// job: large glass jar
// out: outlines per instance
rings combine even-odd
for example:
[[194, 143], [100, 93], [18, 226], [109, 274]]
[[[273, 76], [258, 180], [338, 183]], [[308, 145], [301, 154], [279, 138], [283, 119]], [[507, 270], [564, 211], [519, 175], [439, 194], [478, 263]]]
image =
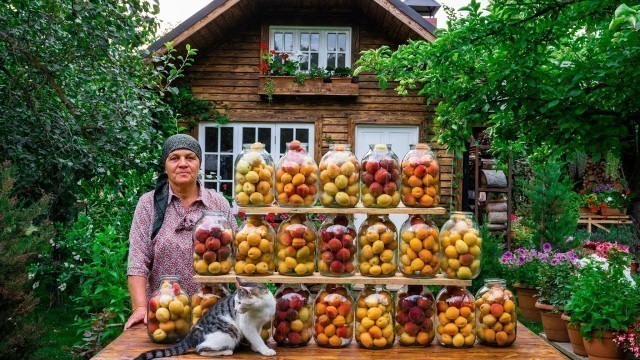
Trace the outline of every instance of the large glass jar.
[[147, 325], [147, 332], [152, 341], [156, 343], [175, 343], [183, 339], [189, 333], [191, 326], [191, 309], [188, 295], [182, 289], [180, 283], [181, 278], [177, 275], [163, 275], [160, 279], [160, 287], [152, 294], [148, 304]]
[[391, 144], [378, 144], [374, 145], [370, 145], [370, 149], [364, 156], [361, 163], [361, 175], [362, 183], [361, 192], [362, 196], [361, 200], [365, 207], [383, 208], [396, 207], [400, 202], [400, 169], [398, 157], [391, 149]]
[[315, 270], [315, 249], [316, 231], [312, 222], [307, 219], [306, 215], [302, 214], [293, 214], [290, 218], [282, 222], [278, 229], [276, 247], [276, 256], [278, 272], [282, 275], [303, 276], [312, 275]]
[[356, 238], [356, 231], [353, 222], [353, 216], [345, 214], [338, 214], [334, 215], [329, 215], [321, 225], [318, 231], [318, 270], [322, 276], [352, 276], [355, 272], [355, 265], [356, 247], [354, 239]]
[[485, 285], [477, 292], [475, 304], [478, 310], [477, 323], [477, 336], [480, 343], [489, 346], [503, 347], [510, 346], [516, 339], [517, 319], [515, 298], [512, 292], [506, 288], [505, 280], [501, 279], [485, 279]]
[[365, 285], [365, 287], [360, 293], [356, 301], [357, 305], [356, 312], [356, 325], [355, 338], [359, 346], [368, 349], [383, 349], [391, 347], [395, 341], [394, 326], [394, 302], [391, 293], [382, 285]]
[[474, 346], [476, 337], [475, 332], [475, 306], [474, 299], [471, 293], [463, 287], [453, 286], [447, 286], [441, 290], [437, 296], [436, 301], [437, 316], [436, 317], [436, 337], [439, 344], [445, 347], [464, 348]]
[[404, 276], [422, 278], [430, 278], [435, 276], [439, 269], [439, 230], [432, 221], [423, 215], [411, 215], [401, 227], [400, 234], [400, 253], [401, 271]]
[[259, 215], [249, 215], [239, 228], [235, 238], [236, 254], [236, 262], [234, 267], [236, 275], [268, 275], [273, 274], [275, 267], [275, 232], [271, 226]]
[[235, 172], [235, 181], [234, 190], [236, 203], [241, 206], [270, 206], [274, 201], [273, 187], [274, 162], [270, 155], [266, 152], [264, 144], [257, 142], [253, 144], [243, 144], [243, 150], [236, 159], [234, 164]]
[[388, 215], [382, 215], [370, 214], [360, 227], [358, 235], [358, 264], [360, 275], [374, 277], [389, 277], [394, 276], [397, 269], [397, 254], [396, 250], [398, 246], [397, 234], [395, 225], [389, 220]]
[[354, 302], [349, 290], [344, 285], [332, 284], [326, 284], [319, 292], [315, 300], [314, 333], [314, 340], [319, 346], [331, 348], [338, 348], [346, 346], [350, 344], [352, 339], [354, 325]]
[[405, 206], [410, 207], [430, 207], [438, 205], [440, 196], [439, 175], [439, 166], [436, 156], [427, 144], [421, 143], [416, 145], [411, 145], [411, 149], [404, 157], [402, 163], [402, 200]]
[[443, 225], [440, 233], [440, 263], [441, 269], [445, 276], [449, 278], [466, 279], [474, 279], [479, 274], [481, 261], [482, 249], [482, 239], [477, 225], [473, 219], [473, 214], [464, 212], [453, 212], [449, 220]]
[[192, 324], [195, 325], [200, 318], [221, 299], [230, 294], [226, 284], [205, 284], [200, 288], [198, 292], [191, 297], [192, 319]]
[[342, 144], [330, 144], [329, 150], [322, 158], [319, 165], [320, 175], [319, 174], [320, 200], [324, 207], [354, 207], [359, 201], [360, 190], [359, 186], [360, 172], [360, 165], [357, 159], [350, 150], [350, 146]]
[[276, 169], [276, 187], [277, 201], [280, 206], [289, 207], [309, 207], [314, 205], [318, 197], [318, 168], [312, 157], [307, 154], [307, 144], [295, 140], [286, 144], [287, 150], [281, 159], [278, 161]]
[[400, 344], [404, 346], [429, 346], [435, 337], [434, 315], [435, 313], [435, 300], [433, 295], [427, 287], [420, 285], [404, 285], [398, 292], [397, 296], [396, 315], [395, 319], [396, 323], [396, 335]]
[[312, 309], [310, 293], [308, 289], [302, 284], [284, 284], [277, 290], [275, 295], [276, 303], [276, 313], [273, 322], [273, 338], [279, 346], [286, 346], [293, 347], [306, 345], [311, 338], [312, 332]]
[[233, 230], [222, 211], [203, 211], [203, 215], [196, 223], [193, 234], [193, 266], [197, 275], [223, 275], [230, 272], [232, 265], [232, 241], [234, 237]]

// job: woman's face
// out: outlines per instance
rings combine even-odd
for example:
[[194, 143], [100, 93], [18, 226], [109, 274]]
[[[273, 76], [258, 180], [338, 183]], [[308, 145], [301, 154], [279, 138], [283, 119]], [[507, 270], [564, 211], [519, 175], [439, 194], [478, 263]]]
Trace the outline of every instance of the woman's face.
[[199, 160], [195, 153], [189, 150], [181, 149], [170, 153], [165, 163], [165, 171], [167, 174], [169, 182], [173, 185], [178, 186], [185, 186], [193, 184], [195, 185], [197, 181], [197, 177], [200, 164]]

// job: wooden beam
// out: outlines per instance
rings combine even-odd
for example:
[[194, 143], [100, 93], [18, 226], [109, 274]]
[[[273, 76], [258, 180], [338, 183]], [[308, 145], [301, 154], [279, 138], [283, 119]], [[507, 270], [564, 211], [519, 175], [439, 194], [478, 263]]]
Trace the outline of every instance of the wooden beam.
[[398, 9], [387, 0], [371, 0], [400, 20], [415, 32], [417, 33], [427, 41], [432, 42], [436, 40], [436, 37], [419, 24], [414, 20]]

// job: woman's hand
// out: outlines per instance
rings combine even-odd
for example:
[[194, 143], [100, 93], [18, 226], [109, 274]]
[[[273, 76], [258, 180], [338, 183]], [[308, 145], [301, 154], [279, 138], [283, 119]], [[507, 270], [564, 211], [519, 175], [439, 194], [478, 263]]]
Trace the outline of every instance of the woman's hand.
[[142, 306], [135, 308], [132, 314], [126, 323], [124, 327], [124, 330], [128, 329], [137, 324], [142, 323], [146, 324], [147, 323], [147, 319], [146, 317], [147, 313], [147, 309], [145, 306]]

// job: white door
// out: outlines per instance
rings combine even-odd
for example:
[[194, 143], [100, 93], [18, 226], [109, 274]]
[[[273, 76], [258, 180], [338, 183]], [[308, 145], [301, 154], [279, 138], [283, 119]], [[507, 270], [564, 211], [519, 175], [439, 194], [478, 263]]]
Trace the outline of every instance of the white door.
[[[355, 155], [360, 161], [368, 150], [370, 144], [391, 144], [391, 149], [398, 157], [400, 161], [410, 149], [410, 145], [418, 143], [419, 129], [417, 126], [411, 126], [359, 125], [356, 128], [355, 141]], [[409, 216], [401, 214], [394, 214], [389, 216], [399, 230], [401, 225]], [[356, 214], [354, 221], [357, 229], [367, 216], [363, 214]]]

